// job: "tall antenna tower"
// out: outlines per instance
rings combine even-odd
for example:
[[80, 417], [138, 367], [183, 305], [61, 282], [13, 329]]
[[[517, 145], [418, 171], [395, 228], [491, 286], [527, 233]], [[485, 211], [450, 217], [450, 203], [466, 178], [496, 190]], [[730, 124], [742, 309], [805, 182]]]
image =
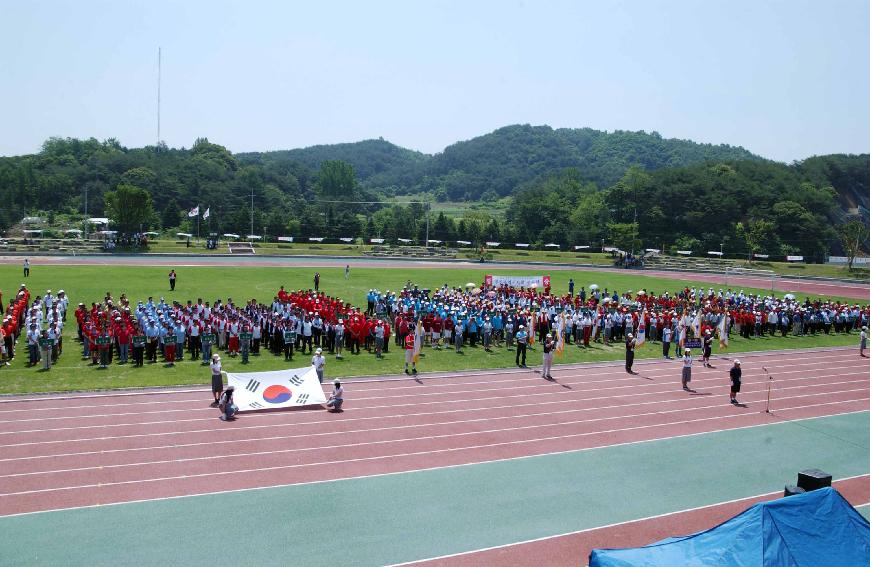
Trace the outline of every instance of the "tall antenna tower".
[[161, 102], [161, 77], [162, 51], [160, 47], [158, 47], [158, 70], [157, 93], [157, 135], [156, 146], [159, 151], [159, 146], [161, 138], [161, 134], [160, 130], [161, 126], [160, 118]]

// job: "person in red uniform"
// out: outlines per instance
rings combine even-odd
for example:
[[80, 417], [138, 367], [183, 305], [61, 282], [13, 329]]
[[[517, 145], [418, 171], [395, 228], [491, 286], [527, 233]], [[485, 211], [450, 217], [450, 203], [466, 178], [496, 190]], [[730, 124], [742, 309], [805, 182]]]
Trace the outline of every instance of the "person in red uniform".
[[417, 374], [416, 364], [414, 360], [415, 337], [415, 333], [408, 333], [404, 339], [405, 361], [405, 374]]

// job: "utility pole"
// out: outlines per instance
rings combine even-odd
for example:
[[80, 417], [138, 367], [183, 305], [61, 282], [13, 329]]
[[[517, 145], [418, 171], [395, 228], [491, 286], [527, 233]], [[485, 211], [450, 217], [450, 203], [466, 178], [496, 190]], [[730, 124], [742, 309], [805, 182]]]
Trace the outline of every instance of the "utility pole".
[[250, 235], [253, 236], [254, 234], [254, 189], [252, 185], [251, 192], [251, 201], [250, 224]]
[[161, 135], [161, 118], [160, 114], [161, 108], [161, 81], [162, 49], [158, 46], [158, 73], [157, 96], [157, 134], [156, 147], [159, 152], [159, 147]]

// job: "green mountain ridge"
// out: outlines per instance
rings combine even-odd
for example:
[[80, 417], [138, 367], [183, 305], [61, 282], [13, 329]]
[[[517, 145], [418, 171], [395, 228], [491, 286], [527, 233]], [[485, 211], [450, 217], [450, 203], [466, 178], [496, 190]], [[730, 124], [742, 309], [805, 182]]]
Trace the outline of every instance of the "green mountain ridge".
[[251, 152], [235, 155], [243, 164], [299, 162], [315, 170], [324, 161], [338, 159], [352, 164], [361, 183], [367, 188], [392, 194], [439, 193], [449, 200], [479, 201], [484, 195], [509, 196], [520, 186], [550, 172], [571, 168], [577, 168], [586, 179], [604, 187], [614, 184], [632, 165], [651, 171], [667, 167], [680, 167], [708, 161], [764, 160], [741, 147], [697, 143], [689, 140], [667, 139], [656, 133], [620, 131], [607, 132], [586, 128], [575, 129], [565, 128], [554, 129], [549, 126], [511, 125], [471, 139], [452, 144], [439, 153], [431, 155], [406, 149], [381, 139], [270, 152]]

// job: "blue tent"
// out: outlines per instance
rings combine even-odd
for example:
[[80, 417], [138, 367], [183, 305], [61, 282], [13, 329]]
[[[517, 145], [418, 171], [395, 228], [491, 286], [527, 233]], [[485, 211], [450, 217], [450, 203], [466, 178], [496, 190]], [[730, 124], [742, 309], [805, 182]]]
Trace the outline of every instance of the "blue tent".
[[870, 566], [870, 524], [833, 488], [825, 488], [803, 494], [754, 505], [742, 513], [711, 529], [687, 536], [669, 538], [640, 548], [610, 549], [596, 549], [590, 554], [589, 567], [717, 566], [764, 567], [794, 567], [807, 565], [817, 567]]

